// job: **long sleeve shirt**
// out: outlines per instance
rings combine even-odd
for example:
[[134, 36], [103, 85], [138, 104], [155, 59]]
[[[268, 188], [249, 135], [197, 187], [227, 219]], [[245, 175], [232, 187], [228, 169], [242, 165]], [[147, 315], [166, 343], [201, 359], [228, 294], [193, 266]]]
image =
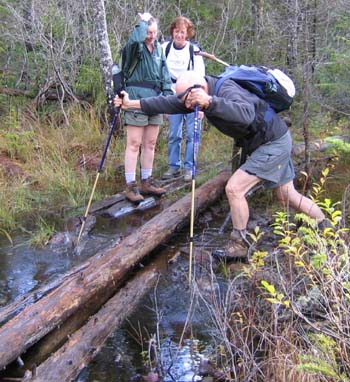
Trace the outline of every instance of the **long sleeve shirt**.
[[[205, 116], [219, 131], [235, 139], [238, 145], [252, 147], [247, 151], [251, 151], [263, 143], [277, 139], [284, 135], [289, 130], [284, 121], [276, 113], [268, 122], [264, 119], [267, 103], [252, 93], [244, 89], [232, 80], [229, 79], [224, 81], [219, 91], [218, 95], [213, 94], [217, 78], [210, 76], [204, 77], [208, 83], [209, 94], [212, 95], [212, 101], [207, 109], [203, 110]], [[157, 97], [141, 100], [141, 109], [145, 112], [151, 114], [165, 113], [169, 114], [192, 113], [193, 109], [187, 109], [183, 103], [175, 96], [168, 97]]]
[[141, 21], [133, 30], [125, 47], [126, 66], [132, 66], [134, 59], [138, 61], [130, 77], [126, 79], [126, 89], [131, 99], [138, 99], [155, 96], [160, 93], [164, 95], [174, 94], [171, 88], [172, 84], [165, 58], [160, 45], [156, 40], [153, 51], [154, 52], [149, 51], [145, 43], [148, 25], [146, 21]]

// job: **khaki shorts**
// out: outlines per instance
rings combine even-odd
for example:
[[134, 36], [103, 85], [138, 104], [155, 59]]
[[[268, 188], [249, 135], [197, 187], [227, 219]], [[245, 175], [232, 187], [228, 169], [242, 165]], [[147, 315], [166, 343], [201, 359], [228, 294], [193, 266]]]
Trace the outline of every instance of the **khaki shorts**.
[[295, 178], [295, 174], [293, 164], [291, 158], [292, 140], [289, 130], [285, 135], [274, 141], [264, 144], [259, 147], [249, 156], [248, 155], [246, 162], [239, 168], [250, 174], [262, 178], [265, 188], [274, 188], [287, 183]]
[[138, 112], [132, 111], [124, 111], [124, 122], [126, 125], [130, 125], [134, 126], [143, 127], [150, 125], [161, 125], [163, 122], [163, 114], [149, 115]]

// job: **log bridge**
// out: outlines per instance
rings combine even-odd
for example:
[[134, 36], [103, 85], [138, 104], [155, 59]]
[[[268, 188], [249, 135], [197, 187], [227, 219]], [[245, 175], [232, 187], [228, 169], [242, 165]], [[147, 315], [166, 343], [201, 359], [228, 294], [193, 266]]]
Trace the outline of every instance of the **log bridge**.
[[[157, 272], [153, 269], [137, 273], [136, 277], [128, 281], [128, 276], [145, 257], [173, 235], [176, 230], [189, 222], [191, 209], [191, 193], [187, 195], [162, 211], [114, 247], [95, 255], [53, 285], [36, 301], [32, 303], [28, 300], [21, 310], [17, 305], [15, 310], [8, 306], [4, 308], [5, 313], [0, 310], [0, 317], [10, 311], [12, 315], [0, 328], [0, 368], [6, 374], [15, 361], [20, 362], [31, 349], [54, 335], [57, 343], [55, 349], [49, 346], [44, 362], [33, 361], [30, 366], [24, 365], [21, 376], [10, 380], [27, 381], [64, 382], [74, 379], [101, 347], [106, 339], [132, 310], [141, 296], [157, 279]], [[227, 181], [231, 175], [230, 171], [225, 170], [198, 188], [195, 193], [195, 210], [199, 213], [218, 200], [223, 193]], [[68, 328], [58, 341], [57, 338], [59, 329], [64, 327]], [[66, 325], [78, 315], [81, 319], [76, 319], [74, 325]], [[51, 337], [49, 343], [54, 342]]]

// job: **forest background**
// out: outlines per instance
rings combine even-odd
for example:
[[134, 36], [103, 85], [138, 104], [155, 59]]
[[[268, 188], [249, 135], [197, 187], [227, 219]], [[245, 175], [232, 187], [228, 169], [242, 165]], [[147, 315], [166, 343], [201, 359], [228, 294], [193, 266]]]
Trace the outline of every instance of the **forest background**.
[[[330, 135], [348, 133], [350, 56], [350, 1], [296, 0], [276, 1], [272, 0], [178, 1], [100, 1], [2, 0], [0, 4], [1, 19], [0, 32], [0, 149], [2, 166], [0, 170], [0, 230], [8, 235], [14, 228], [39, 229], [47, 236], [54, 228], [54, 219], [63, 210], [83, 206], [88, 200], [110, 123], [105, 97], [111, 93], [111, 68], [113, 61], [118, 62], [121, 49], [137, 19], [137, 13], [147, 11], [159, 19], [160, 39], [168, 39], [168, 26], [176, 15], [185, 15], [193, 21], [197, 32], [195, 38], [204, 50], [229, 63], [259, 64], [283, 68], [295, 81], [298, 93], [289, 115], [292, 121], [292, 130], [295, 140], [305, 140], [305, 172], [309, 171], [310, 159], [309, 142], [312, 137], [325, 138]], [[95, 196], [97, 199], [117, 191], [116, 170], [123, 165], [123, 134], [112, 142], [105, 170]], [[203, 162], [229, 157], [232, 145], [229, 140], [214, 129], [209, 129], [203, 140], [200, 157]], [[160, 137], [156, 160], [156, 176], [166, 168], [166, 127]], [[207, 74], [219, 74], [225, 67], [214, 61], [206, 60]], [[214, 140], [217, 144], [204, 144]]]
[[[84, 208], [89, 197], [110, 125], [110, 117], [106, 101], [111, 89], [111, 69], [113, 61], [118, 62], [120, 51], [137, 20], [137, 13], [146, 11], [158, 18], [162, 39], [168, 39], [168, 26], [176, 15], [185, 15], [192, 20], [197, 29], [196, 39], [204, 50], [229, 63], [257, 64], [282, 68], [295, 80], [297, 95], [288, 116], [292, 122], [291, 130], [294, 140], [305, 142], [304, 173], [311, 173], [310, 140], [338, 135], [349, 135], [350, 91], [350, 0], [269, 0], [181, 1], [23, 0], [0, 0], [0, 233], [11, 241], [17, 230], [28, 233], [35, 243], [43, 243], [69, 214], [76, 214], [78, 206]], [[282, 212], [276, 219], [275, 230], [282, 238], [278, 249], [271, 254], [257, 252], [249, 265], [236, 280], [229, 281], [227, 299], [212, 310], [217, 332], [216, 339], [222, 362], [231, 371], [237, 363], [246, 381], [274, 381], [339, 382], [350, 381], [349, 331], [350, 325], [349, 299], [350, 293], [348, 248], [338, 233], [328, 232], [320, 237], [307, 225], [303, 230], [291, 230], [288, 218]], [[96, 200], [121, 190], [123, 186], [124, 137], [122, 130], [112, 141], [105, 168], [95, 194]], [[215, 129], [205, 126], [199, 159], [200, 164], [230, 160], [233, 142]], [[349, 145], [338, 142], [336, 148], [342, 170], [330, 191], [340, 200], [349, 182]], [[167, 167], [167, 128], [165, 124], [157, 146], [155, 176], [160, 175]], [[206, 60], [207, 74], [218, 74], [225, 68], [217, 62]], [[329, 200], [322, 204], [328, 214], [337, 221], [339, 214]], [[238, 280], [251, 286], [239, 288], [233, 282]], [[270, 358], [257, 362], [257, 356], [269, 354]], [[315, 191], [320, 192], [324, 184], [322, 179]], [[324, 170], [323, 179], [329, 174]]]

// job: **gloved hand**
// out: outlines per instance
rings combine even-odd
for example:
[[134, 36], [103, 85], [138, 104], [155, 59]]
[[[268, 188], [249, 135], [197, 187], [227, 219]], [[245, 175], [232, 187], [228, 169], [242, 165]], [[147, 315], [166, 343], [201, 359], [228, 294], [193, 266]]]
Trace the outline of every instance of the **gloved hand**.
[[148, 22], [152, 17], [153, 19], [153, 17], [150, 13], [146, 12], [144, 13], [138, 13], [139, 16], [141, 20]]

